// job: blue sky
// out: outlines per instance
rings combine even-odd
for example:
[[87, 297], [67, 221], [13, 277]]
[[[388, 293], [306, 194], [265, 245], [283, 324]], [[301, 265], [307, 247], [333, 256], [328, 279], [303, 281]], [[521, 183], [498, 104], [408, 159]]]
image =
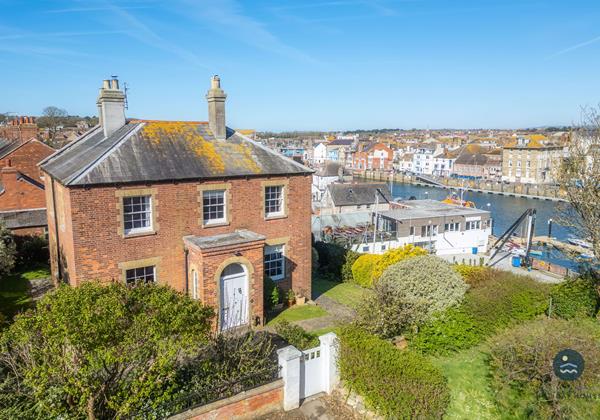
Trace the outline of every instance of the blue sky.
[[600, 104], [600, 5], [598, 1], [568, 0], [312, 0], [300, 1], [184, 0], [72, 1], [0, 0], [0, 75], [3, 81], [0, 96], [0, 112], [36, 115], [47, 105], [61, 106], [73, 114], [95, 114], [95, 101], [101, 80], [115, 74], [130, 85], [128, 117], [206, 121], [205, 95], [211, 74], [220, 74], [227, 97], [228, 126], [269, 130], [337, 130], [384, 127], [417, 128], [527, 127], [577, 122], [581, 106]]

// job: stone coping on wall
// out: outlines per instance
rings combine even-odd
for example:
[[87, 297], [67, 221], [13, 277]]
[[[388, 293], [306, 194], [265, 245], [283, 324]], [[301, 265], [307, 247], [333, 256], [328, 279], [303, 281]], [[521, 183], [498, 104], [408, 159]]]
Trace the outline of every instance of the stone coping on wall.
[[[244, 409], [242, 415], [230, 415], [224, 417], [241, 419], [248, 418], [253, 418], [259, 415], [263, 415], [280, 409], [283, 396], [283, 389], [284, 383], [282, 378], [269, 383], [237, 394], [228, 398], [222, 399], [209, 404], [194, 408], [169, 417], [169, 420], [182, 420], [195, 419], [212, 418], [213, 416], [220, 417], [220, 411], [241, 402], [252, 399], [279, 389], [281, 389], [281, 394], [276, 404], [272, 404], [277, 401], [266, 402], [263, 404], [256, 404], [255, 409]], [[248, 404], [251, 406], [255, 404]]]

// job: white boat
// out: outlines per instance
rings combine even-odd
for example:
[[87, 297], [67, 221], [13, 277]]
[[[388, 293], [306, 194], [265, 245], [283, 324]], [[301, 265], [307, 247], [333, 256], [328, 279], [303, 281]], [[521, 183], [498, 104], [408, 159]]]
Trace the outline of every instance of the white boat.
[[571, 237], [567, 238], [567, 240], [570, 244], [574, 245], [579, 246], [586, 249], [590, 249], [592, 248], [592, 244], [588, 241], [573, 237]]

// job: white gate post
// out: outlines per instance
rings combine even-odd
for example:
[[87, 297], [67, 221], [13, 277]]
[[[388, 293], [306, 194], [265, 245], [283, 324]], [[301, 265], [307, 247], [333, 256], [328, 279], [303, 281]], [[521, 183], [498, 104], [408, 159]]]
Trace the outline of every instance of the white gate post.
[[298, 349], [290, 345], [277, 351], [279, 364], [281, 367], [281, 376], [284, 382], [283, 403], [283, 407], [285, 411], [291, 410], [299, 407], [300, 399], [300, 384], [301, 380], [300, 361], [302, 354]]
[[329, 394], [335, 389], [339, 382], [339, 375], [337, 362], [338, 354], [337, 337], [335, 333], [332, 332], [319, 336], [322, 368], [322, 380], [323, 390]]

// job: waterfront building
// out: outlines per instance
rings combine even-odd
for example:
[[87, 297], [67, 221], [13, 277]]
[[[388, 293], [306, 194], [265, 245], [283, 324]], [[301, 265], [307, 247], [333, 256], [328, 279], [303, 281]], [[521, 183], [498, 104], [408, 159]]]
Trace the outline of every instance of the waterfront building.
[[378, 211], [389, 210], [392, 200], [392, 196], [388, 185], [384, 183], [331, 183], [327, 187], [322, 200], [321, 214], [333, 214], [357, 212], [374, 209]]
[[369, 241], [354, 245], [353, 248], [356, 252], [381, 254], [390, 249], [401, 247], [410, 244], [424, 248], [437, 255], [479, 254], [487, 251], [489, 237], [492, 231], [492, 225], [489, 211], [443, 203], [438, 201], [427, 200], [410, 200], [394, 203], [390, 210], [380, 212], [375, 234], [369, 236]]
[[353, 158], [353, 169], [358, 170], [384, 170], [386, 171], [392, 169], [393, 161], [393, 153], [392, 149], [383, 143], [373, 143], [354, 153]]
[[510, 182], [516, 182], [536, 184], [543, 184], [556, 182], [558, 170], [564, 156], [563, 146], [532, 136], [528, 137], [519, 137], [504, 146], [502, 156], [502, 180]]

